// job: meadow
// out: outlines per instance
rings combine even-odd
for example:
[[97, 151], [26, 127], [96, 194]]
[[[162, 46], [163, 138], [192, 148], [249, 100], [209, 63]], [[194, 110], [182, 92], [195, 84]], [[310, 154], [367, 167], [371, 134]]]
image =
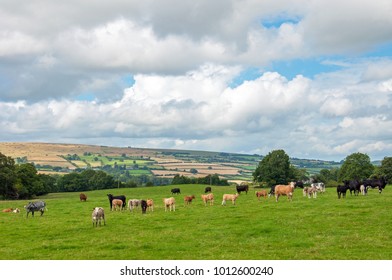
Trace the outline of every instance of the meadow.
[[[370, 190], [367, 196], [352, 196], [348, 193], [345, 199], [337, 199], [336, 190], [328, 188], [325, 194], [319, 194], [317, 199], [303, 198], [301, 189], [295, 189], [292, 203], [282, 196], [277, 204], [273, 198], [258, 201], [252, 187], [248, 194], [241, 194], [236, 205], [221, 206], [222, 193], [235, 193], [233, 186], [223, 187], [211, 186], [215, 197], [215, 205], [205, 207], [199, 195], [204, 192], [204, 185], [180, 185], [178, 186], [150, 187], [105, 190], [86, 192], [88, 198], [87, 202], [79, 202], [79, 193], [54, 193], [38, 198], [46, 201], [48, 209], [41, 218], [38, 212], [33, 219], [30, 214], [27, 219], [23, 207], [28, 201], [0, 201], [0, 209], [11, 207], [21, 208], [21, 214], [0, 213], [0, 230], [1, 234], [0, 259], [7, 260], [249, 260], [318, 260], [322, 259], [333, 260], [341, 259], [354, 260], [392, 260], [392, 185], [387, 186], [381, 195], [375, 190]], [[110, 212], [107, 192], [114, 195], [125, 194], [127, 198], [154, 199], [155, 211], [142, 215], [140, 207], [134, 211]], [[175, 195], [176, 201], [176, 212], [165, 212], [161, 198], [171, 196], [170, 189], [174, 187], [181, 188], [182, 195]], [[92, 227], [91, 213], [94, 206], [103, 206], [106, 214], [106, 226]], [[196, 198], [190, 206], [184, 206], [183, 196], [195, 194]]]

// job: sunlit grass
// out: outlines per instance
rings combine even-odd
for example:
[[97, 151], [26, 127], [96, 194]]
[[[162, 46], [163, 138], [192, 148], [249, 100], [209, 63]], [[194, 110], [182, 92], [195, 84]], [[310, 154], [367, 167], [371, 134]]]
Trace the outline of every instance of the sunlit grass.
[[[215, 205], [205, 207], [200, 198], [205, 186], [199, 185], [180, 185], [182, 195], [175, 196], [177, 201], [175, 212], [164, 212], [162, 198], [171, 196], [170, 189], [174, 186], [120, 189], [86, 192], [88, 198], [87, 202], [79, 202], [79, 193], [62, 193], [50, 194], [42, 198], [47, 204], [48, 210], [41, 218], [37, 212], [34, 218], [26, 218], [26, 214], [23, 210], [20, 214], [0, 213], [0, 228], [2, 239], [0, 250], [0, 259], [56, 259], [110, 259], [114, 260], [129, 259], [278, 259], [392, 259], [392, 220], [390, 216], [392, 205], [392, 188], [388, 185], [380, 196], [377, 191], [370, 191], [368, 196], [349, 196], [345, 199], [338, 200], [335, 189], [327, 189], [326, 193], [315, 199], [303, 198], [301, 190], [295, 190], [293, 201], [290, 202], [283, 196], [277, 204], [273, 198], [258, 201], [253, 191], [240, 195], [235, 206], [229, 203], [224, 207], [220, 205], [223, 193], [235, 193], [234, 187], [212, 187], [215, 195]], [[154, 199], [155, 211], [142, 215], [140, 208], [133, 212], [110, 212], [106, 193], [125, 194], [127, 198]], [[101, 206], [105, 208], [106, 218], [106, 226], [93, 228], [91, 218], [92, 207]], [[0, 201], [0, 208], [15, 207], [22, 209], [26, 201]], [[183, 195], [196, 194], [196, 200], [189, 206], [184, 206]]]

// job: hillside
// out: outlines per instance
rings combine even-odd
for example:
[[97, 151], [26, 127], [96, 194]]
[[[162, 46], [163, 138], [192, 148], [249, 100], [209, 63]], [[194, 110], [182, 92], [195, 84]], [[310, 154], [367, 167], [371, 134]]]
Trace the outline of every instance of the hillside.
[[[153, 175], [159, 178], [172, 178], [177, 174], [192, 177], [204, 177], [211, 174], [217, 174], [222, 178], [231, 181], [248, 181], [252, 179], [252, 173], [262, 158], [260, 155], [253, 155], [229, 153], [200, 151], [160, 149], [150, 149], [126, 147], [115, 147], [73, 144], [33, 143], [12, 143], [0, 143], [0, 152], [15, 159], [17, 163], [29, 162], [34, 163], [39, 172], [50, 174], [54, 173], [61, 174], [67, 173], [77, 169], [93, 168], [106, 170], [116, 168], [124, 170], [135, 176], [144, 175]], [[321, 169], [326, 168], [339, 167], [340, 163], [327, 161], [299, 159], [294, 158], [290, 161], [298, 167], [307, 169], [312, 174], [316, 173]]]

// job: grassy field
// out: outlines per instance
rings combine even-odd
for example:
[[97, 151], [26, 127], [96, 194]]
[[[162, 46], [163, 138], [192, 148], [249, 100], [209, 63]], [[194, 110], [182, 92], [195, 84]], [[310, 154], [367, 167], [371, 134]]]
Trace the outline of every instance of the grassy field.
[[[107, 190], [87, 192], [88, 200], [84, 202], [79, 202], [79, 193], [62, 193], [50, 194], [41, 198], [47, 202], [48, 211], [41, 217], [37, 214], [35, 218], [27, 218], [24, 209], [20, 214], [0, 213], [0, 230], [2, 238], [0, 249], [0, 259], [17, 260], [25, 259], [30, 260], [123, 260], [127, 259], [142, 260], [210, 260], [263, 259], [290, 260], [337, 259], [392, 260], [392, 185], [387, 186], [380, 196], [376, 190], [369, 191], [369, 195], [355, 197], [348, 194], [347, 198], [338, 200], [335, 189], [327, 189], [326, 193], [315, 199], [304, 198], [300, 189], [295, 190], [293, 201], [289, 202], [285, 196], [277, 203], [272, 198], [258, 202], [252, 189], [248, 194], [241, 194], [235, 206], [230, 203], [224, 207], [220, 205], [222, 194], [235, 192], [233, 187], [212, 187], [215, 198], [215, 205], [205, 207], [200, 198], [204, 190], [203, 185], [180, 185], [182, 195], [175, 196], [177, 203], [175, 212], [164, 212], [162, 198], [171, 196], [170, 190], [173, 186]], [[129, 198], [155, 199], [155, 211], [142, 215], [140, 208], [133, 212], [110, 212], [106, 193], [124, 194]], [[94, 206], [104, 206], [106, 213], [106, 226], [94, 228], [91, 221], [91, 213]], [[26, 201], [0, 201], [0, 208], [17, 207], [22, 209]], [[183, 195], [196, 194], [196, 199], [192, 205], [184, 207]]]

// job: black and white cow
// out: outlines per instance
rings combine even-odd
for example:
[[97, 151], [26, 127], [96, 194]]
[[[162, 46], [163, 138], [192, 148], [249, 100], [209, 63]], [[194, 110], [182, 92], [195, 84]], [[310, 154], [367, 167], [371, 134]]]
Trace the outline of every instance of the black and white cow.
[[27, 216], [25, 217], [28, 217], [28, 215], [31, 211], [32, 214], [32, 217], [34, 217], [34, 212], [36, 211], [40, 211], [42, 216], [46, 208], [46, 203], [43, 201], [38, 201], [36, 202], [30, 202], [25, 206], [23, 207], [25, 208], [27, 212]]
[[387, 183], [387, 182], [384, 176], [379, 179], [367, 179], [363, 180], [362, 184], [363, 184], [365, 188], [365, 193], [367, 189], [369, 187], [373, 189], [376, 188], [378, 188], [380, 194], [385, 187]]

